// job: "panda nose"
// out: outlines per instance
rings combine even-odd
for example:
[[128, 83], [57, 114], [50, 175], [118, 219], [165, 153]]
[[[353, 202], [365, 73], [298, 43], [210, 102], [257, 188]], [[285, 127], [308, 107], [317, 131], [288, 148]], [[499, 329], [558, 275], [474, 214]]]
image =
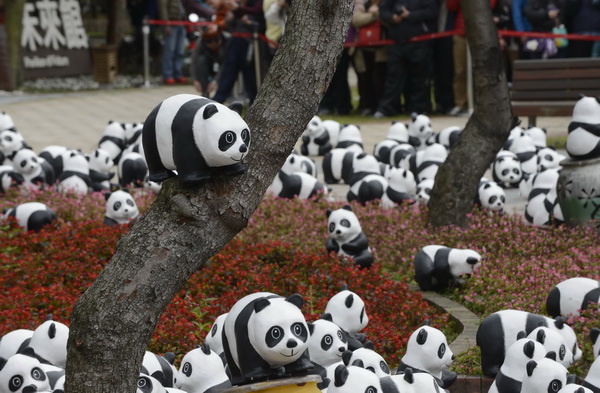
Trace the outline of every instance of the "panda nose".
[[455, 359], [455, 355], [452, 355], [451, 360], [454, 361]]
[[286, 345], [289, 348], [295, 348], [298, 344], [296, 340], [290, 339], [289, 339]]
[[346, 348], [342, 346], [338, 348], [338, 350], [341, 354], [342, 353], [346, 351]]
[[24, 393], [34, 393], [38, 391], [36, 386], [34, 385], [29, 385], [25, 387], [24, 387], [22, 391]]
[[239, 149], [240, 152], [243, 153], [244, 153], [248, 150], [247, 145], [243, 144], [242, 144]]
[[336, 230], [336, 234], [341, 234], [341, 231], [340, 230]]

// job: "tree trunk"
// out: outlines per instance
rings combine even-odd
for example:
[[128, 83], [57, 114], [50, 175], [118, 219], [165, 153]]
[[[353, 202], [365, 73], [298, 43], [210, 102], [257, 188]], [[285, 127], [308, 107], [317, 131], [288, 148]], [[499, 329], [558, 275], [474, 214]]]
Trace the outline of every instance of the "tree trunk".
[[24, 6], [26, 1], [24, 0], [8, 0], [4, 2], [5, 21], [5, 25], [7, 37], [8, 57], [9, 67], [8, 71], [9, 77], [9, 90], [14, 90], [22, 84], [23, 76], [21, 61], [21, 32]]
[[246, 225], [276, 173], [293, 148], [304, 128], [314, 114], [332, 76], [341, 52], [351, 15], [351, 0], [304, 0], [295, 2], [287, 23], [286, 33], [256, 100], [245, 119], [250, 127], [252, 135], [247, 172], [241, 176], [212, 179], [198, 186], [186, 186], [173, 179], [166, 181], [151, 208], [118, 243], [114, 256], [90, 288], [85, 291], [75, 306], [71, 318], [66, 375], [66, 393], [134, 392], [143, 354], [163, 310], [183, 284]]
[[106, 44], [113, 46], [118, 47], [124, 35], [126, 11], [126, 4], [125, 0], [108, 0], [108, 21], [106, 35]]
[[465, 22], [466, 32], [471, 54], [474, 79], [474, 90], [475, 110], [464, 129], [458, 143], [451, 151], [446, 161], [440, 168], [437, 174], [429, 203], [429, 223], [435, 226], [456, 225], [462, 227], [468, 226], [468, 215], [473, 207], [479, 181], [506, 140], [513, 125], [507, 81], [503, 66], [496, 27], [493, 22], [489, 0], [460, 0]]

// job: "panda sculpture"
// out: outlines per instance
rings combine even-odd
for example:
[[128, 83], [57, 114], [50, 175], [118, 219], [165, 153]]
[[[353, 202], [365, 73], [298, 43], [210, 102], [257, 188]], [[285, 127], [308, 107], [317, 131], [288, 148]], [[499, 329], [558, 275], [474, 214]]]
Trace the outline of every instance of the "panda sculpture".
[[342, 329], [335, 323], [325, 318], [321, 318], [309, 324], [310, 332], [310, 336], [308, 344], [308, 348], [311, 361], [317, 365], [324, 369], [334, 364], [342, 361], [342, 356], [348, 347], [348, 341]]
[[126, 149], [134, 145], [141, 143], [142, 134], [143, 128], [143, 123], [139, 122], [135, 122], [131, 123], [125, 123], [125, 143]]
[[[499, 371], [491, 385], [488, 393], [520, 393], [522, 382], [523, 381], [527, 363], [531, 360], [539, 360], [545, 357], [547, 352], [542, 344], [534, 340], [526, 338], [520, 338], [507, 349], [505, 360], [499, 370]], [[523, 331], [521, 336], [525, 335]]]
[[568, 383], [564, 386], [563, 386], [559, 393], [596, 393], [598, 392], [593, 392], [592, 390], [581, 385], [580, 385], [573, 383]]
[[553, 352], [556, 355], [554, 360], [566, 367], [569, 367], [573, 362], [573, 354], [570, 348], [567, 347], [564, 337], [560, 333], [545, 326], [540, 326], [531, 331], [528, 335], [527, 338], [535, 340], [543, 345], [547, 353]]
[[67, 342], [69, 334], [69, 327], [60, 322], [52, 320], [52, 316], [48, 316], [48, 319], [34, 330], [28, 345], [21, 353], [32, 353], [40, 362], [58, 367], [62, 369], [66, 368], [67, 350]]
[[559, 153], [554, 149], [549, 147], [545, 147], [537, 150], [537, 173], [542, 172], [548, 169], [561, 169], [560, 162], [563, 160], [567, 158], [567, 157]]
[[527, 203], [525, 207], [524, 217], [528, 222], [537, 226], [546, 226], [551, 224], [553, 220], [562, 221], [563, 217], [558, 204], [556, 191], [559, 174], [557, 170], [553, 169], [549, 169], [535, 175], [532, 181], [531, 191], [529, 193]]
[[57, 217], [53, 210], [43, 203], [37, 202], [26, 202], [8, 210], [5, 213], [5, 218], [11, 217], [15, 219], [19, 225], [21, 227], [26, 231], [33, 231], [38, 232], [45, 226], [57, 220]]
[[590, 340], [592, 341], [593, 347], [593, 355], [594, 359], [596, 359], [600, 357], [600, 328], [592, 328], [590, 331]]
[[0, 151], [4, 156], [4, 164], [10, 164], [16, 152], [23, 149], [31, 149], [31, 147], [26, 143], [24, 138], [20, 132], [10, 129], [0, 131]]
[[209, 345], [205, 343], [204, 344], [190, 351], [182, 358], [180, 367], [176, 375], [176, 387], [188, 393], [215, 393], [223, 389], [231, 387], [231, 382], [226, 373], [225, 367], [220, 356], [216, 352], [212, 351]]
[[209, 346], [211, 350], [215, 352], [219, 355], [224, 357], [223, 352], [223, 348], [222, 335], [224, 322], [226, 317], [227, 317], [227, 313], [223, 313], [217, 317], [212, 326], [209, 332], [205, 338], [205, 343]]
[[390, 168], [385, 175], [388, 185], [383, 196], [381, 198], [382, 206], [389, 208], [404, 202], [412, 203], [416, 200], [417, 187], [417, 183], [412, 172], [401, 168]]
[[307, 125], [301, 137], [302, 143], [300, 147], [301, 154], [305, 156], [322, 156], [337, 146], [340, 130], [340, 125], [337, 121], [329, 120], [324, 121], [318, 116], [314, 116]]
[[355, 293], [351, 291], [344, 285], [341, 291], [337, 293], [329, 299], [324, 312], [321, 318], [329, 320], [339, 326], [348, 343], [348, 349], [352, 351], [362, 347], [368, 343], [365, 336], [361, 331], [367, 326], [369, 320], [363, 299]]
[[54, 172], [51, 165], [41, 158], [33, 151], [27, 148], [16, 151], [12, 160], [14, 169], [24, 177], [24, 184], [41, 188], [47, 185], [53, 185], [56, 180]]
[[464, 282], [464, 276], [469, 275], [476, 271], [481, 264], [481, 255], [473, 250], [452, 248], [439, 245], [429, 245], [422, 248], [414, 257], [415, 280], [422, 291], [442, 291], [446, 289], [450, 286], [460, 284]]
[[457, 379], [457, 373], [448, 370], [454, 359], [454, 355], [448, 345], [446, 337], [443, 332], [433, 327], [425, 325], [415, 330], [409, 338], [407, 345], [406, 351], [397, 369], [397, 373], [403, 372], [406, 368], [410, 368], [415, 372], [425, 372], [433, 376], [436, 380], [439, 386], [445, 389], [449, 388]]
[[37, 155], [47, 161], [52, 167], [56, 176], [59, 177], [63, 170], [65, 156], [69, 156], [74, 150], [69, 149], [64, 146], [55, 145], [46, 146], [46, 147]]
[[400, 163], [406, 161], [409, 157], [415, 155], [416, 151], [414, 147], [408, 143], [400, 143], [392, 148], [390, 152], [389, 163], [392, 167], [400, 167]]
[[600, 393], [600, 357], [596, 357], [588, 371], [588, 373], [582, 382], [581, 385], [588, 389], [592, 390], [595, 393]]
[[33, 334], [33, 330], [27, 329], [16, 329], [5, 334], [4, 336], [0, 337], [0, 358], [7, 359], [16, 354], [23, 351], [29, 344], [31, 338]]
[[364, 206], [367, 202], [371, 202], [382, 199], [385, 194], [389, 184], [385, 177], [377, 173], [378, 174], [369, 174], [358, 180], [351, 185], [349, 190], [348, 190], [346, 198], [348, 202], [356, 201]]
[[105, 213], [104, 224], [111, 226], [127, 224], [131, 222], [137, 218], [139, 214], [139, 211], [135, 200], [129, 192], [122, 190], [117, 190], [113, 192], [105, 194], [106, 202], [106, 209]]
[[314, 160], [309, 157], [296, 154], [295, 152], [292, 152], [287, 158], [281, 169], [286, 173], [300, 172], [304, 172], [314, 177], [317, 177], [317, 166]]
[[347, 180], [344, 178], [344, 182], [351, 185], [351, 186], [368, 176], [373, 174], [378, 175], [383, 175], [388, 167], [388, 166], [381, 163], [372, 155], [362, 153], [360, 154], [355, 154], [352, 158], [352, 169]]
[[323, 177], [326, 184], [337, 184], [341, 182], [347, 183], [348, 185], [353, 172], [353, 164], [354, 158], [358, 153], [342, 148], [336, 148], [324, 154], [322, 165]]
[[342, 256], [349, 256], [354, 262], [354, 263], [362, 268], [367, 268], [371, 266], [373, 262], [373, 257], [368, 243], [368, 239], [362, 230], [359, 220], [352, 210], [351, 205], [345, 205], [343, 208], [334, 210], [327, 209], [326, 214], [328, 221], [328, 227], [329, 237], [326, 242], [326, 248], [328, 252], [334, 252]]
[[560, 316], [567, 318], [573, 316], [580, 316], [580, 310], [585, 310], [590, 303], [600, 303], [600, 281], [591, 278], [583, 277], [572, 277], [561, 282], [554, 286], [549, 292], [546, 302], [546, 312], [553, 318]]
[[385, 377], [380, 380], [382, 387], [384, 393], [441, 393], [445, 391], [440, 387], [436, 379], [428, 373], [413, 372], [412, 368], [406, 368], [402, 373]]
[[524, 130], [525, 135], [529, 136], [533, 141], [535, 146], [538, 151], [542, 149], [547, 147], [547, 130], [544, 128], [534, 126], [530, 126]]
[[568, 133], [566, 145], [566, 151], [570, 158], [577, 160], [596, 158], [600, 155], [600, 97], [592, 97], [580, 96], [573, 109], [573, 113], [571, 121], [568, 127]]
[[457, 126], [451, 126], [441, 130], [441, 131], [432, 135], [427, 142], [428, 146], [432, 144], [437, 143], [441, 144], [449, 150], [455, 146], [462, 132], [461, 128]]
[[4, 111], [3, 111], [1, 112], [0, 113], [0, 131], [9, 130], [16, 131], [16, 128], [13, 120], [11, 116]]
[[434, 179], [441, 164], [446, 160], [448, 153], [447, 149], [442, 144], [436, 143], [424, 148], [422, 158], [416, 169], [416, 177], [419, 182], [425, 179]]
[[558, 393], [567, 383], [568, 372], [566, 368], [552, 359], [544, 358], [538, 361], [532, 360], [526, 364], [526, 372], [522, 383], [521, 390], [522, 392], [533, 393]]
[[405, 124], [397, 121], [392, 121], [391, 125], [389, 128], [385, 139], [375, 144], [373, 155], [381, 162], [390, 163], [390, 154], [393, 148], [402, 143], [408, 144], [408, 131]]
[[73, 151], [64, 155], [63, 169], [58, 178], [58, 190], [62, 192], [73, 192], [82, 195], [87, 193], [91, 187], [92, 183], [89, 174], [89, 163], [85, 156], [77, 152]]
[[329, 384], [327, 391], [329, 393], [377, 393], [382, 392], [381, 382], [378, 376], [370, 371], [358, 366], [346, 366], [342, 364], [336, 367], [333, 373], [333, 377]]
[[16, 354], [7, 359], [0, 358], [0, 392], [5, 393], [51, 392], [50, 380], [43, 369], [40, 361], [33, 357], [21, 354]]
[[426, 179], [417, 183], [417, 187], [416, 194], [416, 199], [419, 204], [423, 205], [427, 205], [431, 195], [431, 192], [434, 186], [434, 179]]
[[117, 165], [123, 150], [125, 149], [125, 124], [110, 120], [109, 120], [103, 131], [103, 133], [97, 147], [102, 149], [108, 152], [115, 166]]
[[475, 204], [491, 211], [502, 213], [504, 213], [504, 209], [506, 201], [506, 195], [504, 189], [495, 182], [486, 179], [482, 179], [478, 186], [477, 194]]
[[19, 173], [15, 171], [11, 165], [0, 165], [0, 193], [5, 194], [12, 186], [21, 186], [24, 182], [24, 177]]
[[307, 199], [313, 198], [320, 194], [327, 194], [328, 190], [317, 178], [305, 172], [294, 172], [289, 174], [282, 170], [280, 170], [270, 186], [269, 191], [279, 198], [294, 199], [292, 198]]
[[110, 181], [114, 176], [114, 172], [112, 172], [114, 164], [108, 152], [103, 149], [97, 148], [89, 155], [87, 157], [89, 164], [89, 172], [93, 191], [100, 191], [109, 190], [111, 187]]
[[414, 146], [416, 150], [423, 150], [427, 145], [427, 141], [433, 133], [431, 122], [429, 117], [423, 114], [411, 113], [411, 120], [408, 125], [408, 129], [409, 143]]
[[529, 175], [537, 173], [537, 148], [532, 138], [528, 135], [519, 127], [517, 127], [513, 130], [518, 130], [518, 132], [511, 133], [511, 136], [505, 144], [504, 149], [510, 151], [516, 155], [520, 162], [523, 173]]
[[496, 156], [492, 164], [491, 171], [493, 180], [499, 185], [504, 188], [517, 188], [523, 177], [523, 171], [521, 165], [521, 163], [515, 153], [505, 150], [501, 150]]
[[364, 149], [363, 144], [360, 127], [356, 125], [352, 124], [344, 124], [340, 129], [338, 141], [336, 148], [344, 148], [348, 150], [353, 151], [359, 154], [364, 153]]
[[214, 174], [235, 175], [245, 172], [246, 167], [243, 161], [247, 154], [251, 142], [249, 129], [246, 123], [237, 112], [223, 105], [204, 97], [188, 94], [180, 94], [168, 98], [151, 111], [143, 126], [143, 147], [149, 171], [149, 180], [156, 182], [162, 182], [176, 174], [179, 180], [184, 183], [195, 183], [210, 179]]
[[145, 179], [148, 173], [148, 167], [145, 159], [142, 154], [134, 152], [123, 153], [120, 159], [117, 167], [119, 179], [119, 183], [121, 187], [127, 187], [131, 186], [139, 188], [143, 187]]
[[177, 369], [173, 366], [174, 356], [172, 353], [167, 353], [162, 356], [156, 354], [149, 351], [145, 351], [140, 372], [141, 373], [151, 376], [156, 379], [165, 387], [174, 387], [175, 377], [177, 373]]
[[342, 358], [345, 365], [353, 365], [358, 361], [366, 369], [376, 374], [380, 378], [387, 377], [391, 375], [389, 366], [382, 356], [371, 348], [363, 347], [362, 348], [358, 348], [353, 351], [349, 350], [345, 351]]
[[313, 367], [307, 350], [308, 346], [309, 330], [301, 308], [304, 302], [301, 296], [297, 294], [292, 295], [286, 298], [267, 292], [261, 292], [248, 295], [236, 302], [225, 319], [223, 330], [223, 345], [232, 384], [237, 385], [257, 382], [272, 378], [280, 378], [307, 374]]
[[493, 313], [483, 319], [478, 328], [476, 335], [476, 342], [481, 351], [481, 362], [483, 374], [489, 377], [495, 377], [503, 362], [508, 347], [514, 343], [517, 339], [519, 332], [524, 331], [527, 335], [534, 329], [540, 326], [545, 326], [557, 331], [565, 338], [566, 347], [574, 349], [573, 362], [580, 359], [582, 355], [581, 349], [577, 347], [577, 339], [573, 329], [566, 324], [564, 318], [560, 317], [553, 319], [540, 315], [518, 310], [507, 309]]

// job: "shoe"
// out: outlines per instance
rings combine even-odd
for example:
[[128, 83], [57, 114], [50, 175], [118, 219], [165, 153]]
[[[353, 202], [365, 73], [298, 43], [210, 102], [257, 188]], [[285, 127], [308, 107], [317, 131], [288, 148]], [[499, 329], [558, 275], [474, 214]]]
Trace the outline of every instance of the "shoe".
[[372, 117], [375, 119], [381, 119], [387, 117], [384, 113], [378, 110], [378, 111], [375, 112]]
[[367, 109], [362, 110], [360, 113], [361, 116], [365, 116], [367, 117], [373, 115], [373, 111], [371, 109], [367, 108]]
[[183, 77], [177, 78], [177, 83], [182, 84], [187, 84], [187, 78]]
[[317, 113], [320, 116], [326, 116], [332, 114], [332, 111], [328, 109], [324, 108], [323, 109], [319, 109]]
[[456, 116], [464, 109], [460, 108], [462, 107], [456, 106], [455, 107], [448, 111], [447, 114], [447, 115]]
[[167, 85], [174, 85], [176, 82], [174, 78], [165, 78], [164, 80], [164, 84]]
[[472, 111], [468, 110], [469, 109], [465, 109], [463, 110], [462, 110], [455, 116], [460, 117], [470, 117], [472, 115]]

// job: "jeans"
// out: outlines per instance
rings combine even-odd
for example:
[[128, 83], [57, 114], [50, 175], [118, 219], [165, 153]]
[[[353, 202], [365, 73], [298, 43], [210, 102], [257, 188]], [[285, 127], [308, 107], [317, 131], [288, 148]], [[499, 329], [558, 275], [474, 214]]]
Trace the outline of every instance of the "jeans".
[[184, 52], [185, 32], [184, 26], [167, 26], [171, 32], [169, 35], [164, 30], [163, 58], [162, 56], [162, 70], [164, 79], [171, 78], [179, 79], [183, 76], [182, 73]]
[[222, 103], [230, 96], [235, 83], [240, 72], [242, 73], [245, 92], [251, 104], [256, 97], [257, 91], [256, 71], [253, 59], [254, 54], [249, 59], [249, 52], [252, 44], [250, 40], [238, 37], [231, 37], [226, 47], [225, 57], [216, 94], [212, 99], [216, 101]]

